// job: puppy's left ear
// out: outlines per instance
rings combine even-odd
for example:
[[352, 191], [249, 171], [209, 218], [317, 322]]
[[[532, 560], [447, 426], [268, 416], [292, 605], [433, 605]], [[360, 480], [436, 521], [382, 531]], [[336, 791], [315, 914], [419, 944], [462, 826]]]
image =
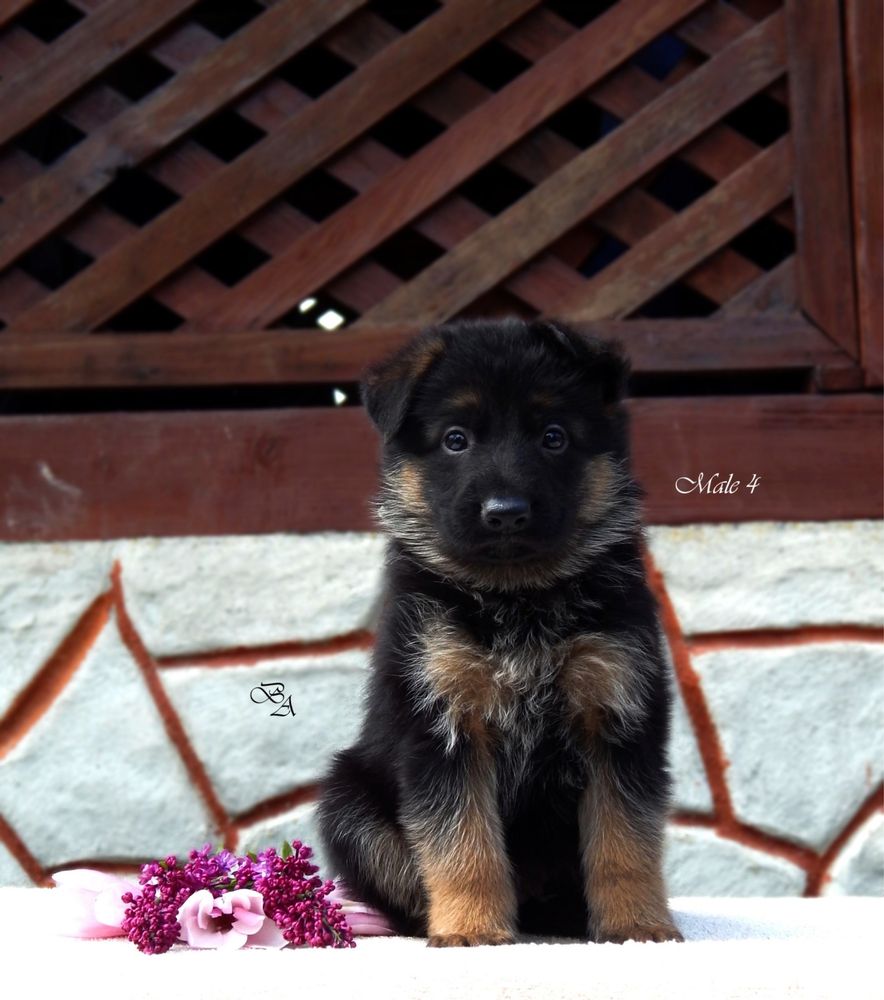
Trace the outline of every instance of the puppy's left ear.
[[444, 351], [445, 343], [441, 332], [432, 328], [421, 333], [398, 351], [368, 369], [360, 385], [360, 395], [370, 417], [383, 436], [385, 441], [392, 439], [401, 428], [417, 385]]
[[570, 356], [582, 370], [592, 386], [598, 390], [602, 403], [606, 406], [613, 406], [625, 396], [630, 370], [630, 362], [621, 343], [614, 340], [606, 340], [587, 334], [580, 333], [555, 320], [545, 320], [532, 323], [532, 329], [542, 337], [555, 349]]

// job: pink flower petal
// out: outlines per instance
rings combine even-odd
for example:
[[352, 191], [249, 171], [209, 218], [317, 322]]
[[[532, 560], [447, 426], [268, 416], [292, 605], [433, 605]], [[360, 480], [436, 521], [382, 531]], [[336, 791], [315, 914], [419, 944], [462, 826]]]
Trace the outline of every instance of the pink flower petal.
[[122, 880], [119, 876], [92, 869], [72, 869], [56, 872], [51, 875], [57, 886], [74, 889], [85, 890], [97, 893], [113, 887]]
[[249, 940], [248, 935], [240, 933], [232, 929], [224, 933], [216, 936], [220, 939], [220, 943], [212, 946], [228, 950], [234, 950], [242, 948]]
[[282, 931], [274, 921], [270, 918], [266, 917], [261, 929], [249, 936], [247, 946], [249, 947], [268, 948], [282, 948], [287, 946], [288, 942], [283, 935]]
[[140, 894], [141, 888], [140, 884], [120, 880], [118, 885], [100, 892], [95, 898], [94, 905], [94, 914], [97, 921], [108, 926], [119, 928], [123, 921], [128, 904], [123, 902], [122, 895], [126, 892], [131, 892], [135, 895]]
[[353, 935], [358, 937], [369, 936], [396, 936], [393, 930], [388, 924], [376, 924], [367, 923], [356, 926], [350, 924]]
[[140, 890], [138, 884], [122, 877], [90, 869], [73, 869], [54, 873], [52, 877], [57, 886], [52, 895], [53, 916], [52, 920], [56, 933], [68, 936], [92, 938], [118, 936], [124, 933], [120, 926], [126, 911], [121, 897], [124, 892]]
[[256, 913], [245, 910], [240, 907], [234, 907], [233, 911], [234, 921], [232, 926], [235, 931], [250, 935], [259, 931], [263, 925], [266, 919], [263, 913]]
[[[177, 915], [181, 930], [181, 939], [192, 947], [234, 949], [242, 948], [252, 937], [261, 931], [266, 919], [263, 910], [263, 900], [260, 893], [253, 890], [239, 889], [215, 897], [207, 890], [197, 890], [181, 906]], [[218, 917], [232, 915], [234, 919], [231, 926], [222, 927]]]
[[119, 936], [123, 934], [122, 928], [108, 925], [97, 920], [94, 915], [91, 898], [78, 897], [73, 891], [69, 893], [57, 888], [51, 895], [51, 914], [48, 922], [55, 933], [64, 936], [84, 938], [97, 938]]
[[181, 927], [180, 938], [192, 947], [201, 948], [211, 948], [220, 946], [218, 940], [222, 935], [212, 927], [211, 916], [214, 909], [214, 899], [208, 890], [199, 890], [190, 895], [178, 910], [177, 918]]

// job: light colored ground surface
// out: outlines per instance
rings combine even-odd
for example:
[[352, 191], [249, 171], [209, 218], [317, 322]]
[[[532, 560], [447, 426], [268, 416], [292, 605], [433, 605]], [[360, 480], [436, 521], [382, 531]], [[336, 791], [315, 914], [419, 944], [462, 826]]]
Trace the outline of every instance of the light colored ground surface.
[[0, 889], [0, 949], [4, 979], [22, 984], [15, 991], [45, 997], [69, 995], [73, 983], [93, 1000], [187, 997], [191, 1000], [339, 997], [415, 1000], [446, 998], [511, 998], [619, 1000], [753, 998], [830, 998], [840, 1000], [880, 1000], [882, 993], [878, 955], [884, 929], [884, 900], [867, 898], [801, 899], [673, 899], [672, 906], [686, 943], [598, 945], [576, 942], [534, 942], [496, 948], [429, 950], [421, 939], [361, 938], [355, 950], [197, 951], [178, 946], [164, 956], [144, 956], [123, 939], [84, 941], [52, 937], [47, 931], [52, 890]]

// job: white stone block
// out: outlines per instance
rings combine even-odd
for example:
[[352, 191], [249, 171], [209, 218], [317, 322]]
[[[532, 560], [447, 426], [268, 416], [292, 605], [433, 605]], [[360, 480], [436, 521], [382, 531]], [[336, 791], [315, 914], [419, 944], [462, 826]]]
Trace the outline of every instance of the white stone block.
[[866, 821], [847, 842], [831, 866], [823, 890], [823, 895], [855, 895], [884, 896], [884, 814], [878, 812]]
[[837, 835], [881, 779], [884, 743], [884, 646], [870, 643], [832, 642], [763, 649], [734, 649], [705, 654], [694, 659], [728, 762], [727, 779], [737, 817], [755, 827], [822, 851]]
[[44, 867], [53, 867], [88, 858], [119, 859], [164, 856], [171, 852], [183, 852], [218, 836], [168, 735], [138, 667], [131, 658], [113, 621], [102, 634], [63, 691], [44, 715], [0, 763], [0, 810]]
[[[175, 667], [162, 670], [163, 682], [224, 806], [234, 814], [244, 812], [263, 800], [317, 781], [323, 775], [332, 753], [354, 741], [361, 717], [362, 688], [367, 675], [368, 652], [350, 651], [325, 656], [268, 660], [247, 666], [219, 667]], [[271, 703], [255, 704], [249, 695], [263, 682], [282, 682], [296, 715], [271, 716], [280, 707]]]
[[786, 860], [721, 836], [711, 829], [670, 824], [667, 831], [664, 868], [669, 896], [779, 896], [802, 895], [807, 877], [802, 869]]
[[178, 655], [207, 650], [329, 638], [369, 626], [378, 596], [385, 540], [373, 533], [319, 533], [315, 534], [141, 539], [119, 543], [127, 606], [134, 623], [153, 656]]
[[652, 555], [663, 576], [682, 628], [686, 634], [770, 628], [791, 628], [814, 624], [878, 626], [884, 624], [884, 522], [859, 520], [846, 522], [754, 522], [738, 524], [710, 524], [649, 528], [648, 535]]
[[670, 746], [670, 769], [673, 779], [672, 805], [677, 810], [698, 813], [712, 813], [713, 802], [695, 735], [678, 685], [674, 684], [672, 727]]
[[112, 561], [112, 546], [108, 543], [81, 543], [0, 544], [0, 717], [8, 709], [15, 696], [51, 656], [95, 598], [110, 587], [109, 574]]
[[338, 873], [331, 870], [324, 854], [319, 836], [315, 803], [310, 802], [242, 829], [238, 839], [238, 853], [249, 851], [258, 852], [272, 846], [279, 852], [284, 841], [299, 840], [313, 849], [313, 862], [319, 866], [319, 876], [324, 879], [334, 878]]

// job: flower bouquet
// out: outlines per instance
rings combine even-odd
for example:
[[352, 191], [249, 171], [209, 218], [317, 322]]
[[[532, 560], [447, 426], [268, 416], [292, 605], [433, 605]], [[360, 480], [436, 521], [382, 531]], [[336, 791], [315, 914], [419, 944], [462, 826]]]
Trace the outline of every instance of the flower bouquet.
[[175, 856], [143, 865], [138, 882], [87, 868], [54, 873], [59, 932], [80, 937], [126, 936], [142, 952], [156, 954], [167, 951], [178, 941], [198, 948], [283, 947], [288, 946], [353, 947], [355, 934], [393, 934], [384, 915], [347, 897], [344, 886], [318, 878], [318, 867], [310, 862], [312, 850], [298, 841], [284, 844], [280, 854], [273, 848], [240, 856], [225, 850], [214, 851], [210, 845], [190, 852], [188, 861], [179, 864]]

